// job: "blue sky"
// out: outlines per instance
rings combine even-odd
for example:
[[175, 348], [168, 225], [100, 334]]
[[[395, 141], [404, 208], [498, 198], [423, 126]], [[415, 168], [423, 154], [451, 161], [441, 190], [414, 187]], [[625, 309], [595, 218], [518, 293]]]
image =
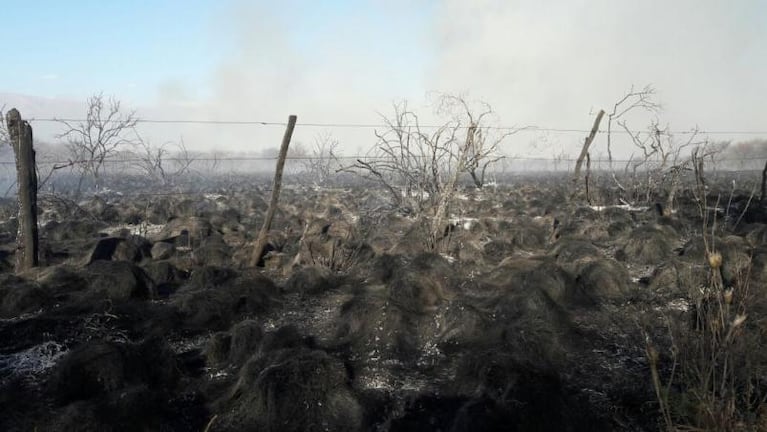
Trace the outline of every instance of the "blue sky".
[[194, 83], [200, 84], [219, 60], [211, 46], [215, 41], [211, 36], [211, 17], [220, 12], [215, 9], [217, 2], [196, 0], [186, 1], [49, 1], [9, 2], [4, 7], [5, 16], [18, 19], [5, 19], [2, 31], [7, 41], [10, 34], [19, 35], [19, 43], [6, 48], [6, 58], [17, 58], [0, 69], [0, 80], [7, 91], [50, 97], [61, 95], [81, 97], [103, 89], [112, 93], [131, 95], [140, 100], [150, 97], [163, 80], [169, 77], [182, 76]]
[[[263, 61], [269, 62], [282, 55], [265, 46], [274, 42], [268, 33], [274, 28], [291, 48], [290, 55], [299, 55], [309, 66], [321, 62], [322, 52], [316, 49], [335, 45], [344, 47], [350, 56], [373, 51], [394, 61], [417, 67], [423, 59], [418, 46], [408, 44], [427, 26], [429, 1], [401, 3], [402, 11], [393, 13], [387, 2], [323, 1], [247, 2], [191, 0], [129, 1], [78, 0], [72, 1], [39, 0], [24, 2], [8, 2], [3, 7], [5, 17], [0, 33], [5, 41], [18, 34], [18, 44], [5, 45], [3, 57], [17, 59], [0, 67], [0, 91], [39, 96], [81, 98], [98, 91], [116, 94], [138, 103], [151, 103], [158, 93], [176, 91], [180, 85], [199, 99], [210, 95], [212, 78], [219, 67], [231, 58], [250, 34], [263, 35], [262, 40], [247, 40], [247, 44], [257, 47], [262, 43]], [[386, 39], [377, 37], [388, 32]], [[344, 32], [337, 31], [343, 24]]]

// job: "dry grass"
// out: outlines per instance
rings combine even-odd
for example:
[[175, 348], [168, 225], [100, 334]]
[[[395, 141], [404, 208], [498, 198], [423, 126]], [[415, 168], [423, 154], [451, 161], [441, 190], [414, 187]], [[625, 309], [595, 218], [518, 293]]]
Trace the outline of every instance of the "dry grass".
[[668, 431], [740, 431], [767, 430], [767, 409], [764, 377], [767, 370], [767, 353], [763, 352], [767, 337], [762, 324], [765, 309], [764, 294], [756, 284], [752, 284], [750, 259], [748, 265], [728, 263], [728, 257], [715, 242], [716, 221], [710, 222], [704, 217], [703, 232], [707, 273], [704, 285], [686, 284], [690, 289], [689, 298], [694, 305], [688, 322], [669, 320], [670, 347], [666, 353], [647, 336], [646, 341], [646, 354], [664, 426]]

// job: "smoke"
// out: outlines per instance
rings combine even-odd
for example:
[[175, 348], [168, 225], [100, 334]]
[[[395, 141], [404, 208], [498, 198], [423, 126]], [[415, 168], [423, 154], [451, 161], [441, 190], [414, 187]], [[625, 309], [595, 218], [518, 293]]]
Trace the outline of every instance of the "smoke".
[[[293, 0], [284, 2], [229, 2], [202, 32], [209, 32], [214, 66], [206, 77], [168, 76], [156, 90], [156, 100], [140, 101], [138, 116], [146, 118], [285, 122], [289, 114], [298, 114], [299, 124], [293, 139], [310, 146], [317, 135], [331, 133], [347, 154], [362, 152], [376, 142], [372, 129], [301, 126], [307, 123], [381, 123], [379, 113], [390, 114], [392, 103], [406, 98], [426, 123], [435, 120], [425, 103], [430, 92], [457, 94], [488, 102], [496, 111], [502, 125], [589, 129], [598, 108], [609, 110], [631, 85], [653, 84], [664, 107], [658, 120], [676, 130], [763, 130], [765, 113], [763, 95], [767, 93], [767, 46], [761, 21], [767, 14], [767, 4], [758, 0], [725, 3], [717, 0], [642, 1], [574, 0], [545, 1], [521, 0], [366, 1], [337, 4]], [[155, 143], [183, 138], [191, 149], [257, 152], [278, 146], [283, 130], [282, 126], [242, 125], [142, 124], [140, 131]], [[509, 154], [547, 156], [576, 153], [584, 134], [527, 132], [514, 135], [502, 150]], [[31, 116], [71, 116], [73, 110], [47, 100], [31, 106]], [[631, 118], [632, 128], [643, 129], [653, 115]], [[627, 155], [633, 150], [625, 139], [617, 143], [616, 155]], [[720, 140], [747, 140], [754, 136], [725, 135], [711, 137]], [[593, 144], [597, 153], [605, 150], [604, 135]], [[125, 102], [130, 95], [115, 95]]]
[[[767, 45], [763, 44], [765, 33], [761, 21], [767, 11], [763, 3], [756, 1], [730, 3], [708, 0], [622, 2], [612, 1], [556, 1], [540, 2], [532, 0], [501, 1], [485, 0], [470, 2], [447, 0], [439, 10], [437, 56], [432, 72], [437, 86], [454, 91], [466, 90], [492, 104], [506, 122], [556, 127], [587, 129], [597, 108], [609, 109], [631, 85], [653, 84], [664, 107], [659, 117], [676, 129], [686, 130], [696, 126], [710, 130], [763, 130], [764, 104], [759, 99], [767, 90], [767, 80], [762, 79], [767, 68]], [[559, 137], [559, 144], [573, 151], [583, 137]]]
[[[638, 2], [592, 1], [479, 0], [474, 2], [448, 0], [434, 4], [422, 2], [365, 2], [347, 9], [321, 14], [307, 2], [289, 2], [278, 7], [270, 2], [234, 3], [230, 18], [218, 21], [228, 29], [222, 36], [228, 41], [228, 55], [212, 76], [211, 97], [204, 103], [207, 118], [284, 120], [290, 113], [298, 114], [299, 122], [340, 123], [380, 123], [378, 112], [389, 113], [392, 101], [409, 98], [428, 119], [430, 112], [422, 104], [430, 91], [460, 94], [491, 103], [504, 125], [588, 129], [598, 108], [609, 109], [632, 86], [654, 85], [664, 109], [657, 117], [677, 130], [763, 130], [764, 108], [759, 96], [767, 93], [767, 49], [757, 10], [766, 8], [757, 1], [730, 4], [713, 0], [652, 1]], [[575, 153], [583, 137], [576, 134], [517, 134], [504, 150], [514, 154]], [[241, 148], [277, 143], [281, 130], [239, 130], [229, 127], [219, 133], [220, 141]], [[371, 130], [330, 129], [347, 152], [366, 148], [375, 141]], [[299, 127], [295, 139], [309, 143], [320, 130]], [[643, 130], [653, 115], [632, 119], [631, 127]], [[629, 142], [618, 140], [617, 155], [631, 153]], [[712, 139], [749, 138], [734, 136], [716, 136]], [[594, 146], [605, 147], [601, 136]]]
[[[234, 119], [284, 122], [290, 114], [297, 114], [300, 123], [380, 123], [379, 111], [388, 112], [393, 101], [403, 98], [423, 99], [423, 88], [420, 79], [425, 60], [418, 57], [429, 49], [420, 39], [414, 17], [390, 8], [396, 3], [375, 2], [362, 5], [347, 3], [343, 10], [330, 6], [290, 1], [278, 4], [271, 2], [236, 2], [229, 16], [217, 21], [222, 30], [218, 35], [227, 45], [228, 54], [212, 74], [210, 96], [205, 102], [202, 116], [212, 119]], [[239, 150], [278, 146], [282, 128], [256, 127], [228, 127], [217, 135], [221, 142]], [[373, 129], [297, 127], [294, 140], [310, 144], [317, 135], [330, 132], [341, 141], [347, 153], [364, 150], [374, 142]]]

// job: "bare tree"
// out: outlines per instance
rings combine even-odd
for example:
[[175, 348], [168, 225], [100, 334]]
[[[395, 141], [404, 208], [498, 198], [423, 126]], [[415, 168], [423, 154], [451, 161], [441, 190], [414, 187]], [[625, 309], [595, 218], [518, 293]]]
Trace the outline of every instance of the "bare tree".
[[612, 144], [614, 123], [620, 125], [625, 129], [625, 117], [638, 111], [646, 113], [655, 114], [660, 111], [661, 105], [655, 101], [656, 90], [649, 84], [644, 86], [641, 90], [636, 90], [633, 84], [628, 91], [613, 105], [613, 109], [607, 115], [607, 149], [609, 166], [614, 183], [618, 186], [621, 191], [625, 193], [625, 189], [616, 176], [613, 164]]
[[315, 185], [322, 186], [327, 185], [332, 177], [341, 167], [338, 157], [339, 155], [338, 151], [339, 143], [330, 133], [322, 133], [315, 136], [314, 145], [310, 151], [304, 151], [302, 156], [298, 156], [301, 160], [304, 173], [310, 177]]
[[180, 137], [179, 142], [167, 142], [158, 146], [153, 145], [147, 140], [143, 139], [140, 135], [136, 134], [135, 143], [136, 148], [135, 153], [136, 157], [135, 161], [138, 168], [145, 174], [165, 186], [172, 184], [176, 179], [188, 172], [191, 165], [195, 160], [186, 147], [183, 137]]
[[[377, 142], [366, 156], [345, 169], [353, 171], [384, 186], [388, 193], [394, 206], [411, 213], [418, 213], [438, 202], [440, 194], [450, 182], [453, 173], [468, 173], [479, 188], [483, 184], [488, 167], [504, 158], [498, 152], [498, 146], [507, 137], [517, 132], [522, 128], [507, 128], [503, 130], [492, 127], [488, 123], [494, 113], [486, 103], [471, 104], [461, 97], [441, 94], [435, 109], [436, 114], [446, 120], [435, 128], [422, 126], [418, 113], [410, 110], [406, 102], [394, 103], [394, 113], [392, 117], [381, 116], [386, 127], [383, 131], [375, 130]], [[464, 136], [463, 130], [472, 132]]]
[[418, 115], [409, 109], [406, 102], [394, 104], [394, 113], [392, 117], [381, 116], [387, 128], [382, 131], [375, 130], [377, 142], [364, 158], [357, 159], [355, 163], [345, 169], [382, 185], [387, 192], [393, 206], [406, 213], [418, 214], [431, 205], [442, 188], [445, 172], [452, 172], [450, 147], [454, 147], [458, 140], [457, 135], [461, 126], [450, 121], [430, 133], [423, 129]]
[[[607, 150], [609, 166], [612, 178], [622, 195], [621, 199], [633, 203], [649, 203], [658, 198], [659, 193], [665, 193], [666, 201], [665, 210], [671, 211], [678, 190], [685, 173], [692, 171], [690, 158], [682, 156], [684, 148], [703, 146], [706, 148], [700, 155], [711, 157], [716, 153], [713, 146], [705, 146], [703, 141], [699, 141], [699, 132], [696, 128], [684, 133], [685, 139], [680, 140], [671, 133], [668, 125], [662, 125], [658, 117], [663, 107], [655, 100], [656, 91], [650, 84], [638, 90], [633, 86], [613, 105], [612, 110], [607, 113]], [[630, 184], [618, 180], [613, 164], [613, 148], [616, 126], [627, 135], [634, 149], [625, 168], [626, 179]], [[629, 124], [630, 120], [636, 121], [638, 116], [649, 123], [645, 129], [635, 130]]]
[[500, 128], [490, 125], [488, 120], [496, 115], [488, 103], [482, 102], [475, 103], [476, 107], [472, 107], [464, 98], [452, 96], [444, 96], [441, 100], [443, 110], [454, 111], [457, 106], [459, 114], [467, 117], [470, 124], [476, 125], [476, 129], [467, 149], [467, 156], [464, 169], [471, 177], [476, 188], [482, 188], [485, 183], [485, 179], [488, 168], [506, 157], [499, 152], [499, 145], [507, 138], [525, 128], [512, 127], [508, 128]]
[[5, 145], [10, 145], [10, 137], [5, 118], [5, 104], [0, 107], [0, 145], [3, 149]]
[[478, 141], [482, 139], [482, 122], [492, 111], [484, 110], [478, 115], [464, 99], [456, 96], [443, 95], [437, 104], [436, 113], [446, 119], [441, 126], [430, 128], [422, 126], [418, 114], [410, 110], [405, 102], [395, 104], [393, 117], [382, 116], [386, 128], [382, 131], [376, 131], [377, 142], [366, 157], [342, 169], [358, 174], [379, 184], [386, 190], [394, 207], [423, 219], [429, 219], [427, 243], [434, 249], [444, 228], [443, 224], [460, 175], [466, 171], [472, 150], [482, 148]]
[[100, 93], [89, 98], [87, 102], [87, 113], [84, 121], [57, 120], [66, 128], [57, 138], [67, 140], [67, 146], [70, 157], [70, 164], [78, 169], [81, 175], [80, 186], [84, 176], [92, 176], [98, 188], [102, 176], [104, 163], [111, 156], [115, 154], [122, 148], [136, 143], [134, 129], [139, 121], [134, 111], [127, 112], [122, 109], [120, 101], [111, 97], [107, 99]]
[[705, 141], [699, 140], [699, 130], [695, 128], [686, 133], [686, 140], [680, 141], [671, 133], [668, 125], [661, 126], [657, 119], [653, 119], [645, 131], [633, 132], [625, 121], [617, 122], [630, 137], [635, 148], [642, 152], [636, 159], [632, 153], [631, 170], [632, 202], [651, 203], [661, 191], [666, 193], [666, 209], [671, 210], [678, 188], [685, 173], [693, 170], [691, 158], [682, 156], [682, 151], [688, 148], [701, 148], [702, 152], [698, 153], [698, 157], [714, 157], [718, 151], [718, 147], [707, 146]]

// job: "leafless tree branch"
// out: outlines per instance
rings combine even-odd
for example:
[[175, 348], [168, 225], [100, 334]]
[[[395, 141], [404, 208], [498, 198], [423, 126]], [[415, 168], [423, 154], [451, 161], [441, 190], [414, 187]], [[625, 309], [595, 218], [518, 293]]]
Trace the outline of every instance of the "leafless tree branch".
[[134, 111], [124, 112], [119, 101], [113, 98], [106, 99], [103, 94], [99, 93], [89, 98], [87, 102], [87, 112], [85, 121], [77, 121], [57, 120], [65, 129], [57, 138], [66, 140], [71, 164], [79, 169], [82, 183], [82, 176], [92, 176], [98, 187], [103, 171], [103, 167], [106, 160], [118, 152], [121, 148], [136, 144], [134, 127], [138, 124], [138, 119]]

